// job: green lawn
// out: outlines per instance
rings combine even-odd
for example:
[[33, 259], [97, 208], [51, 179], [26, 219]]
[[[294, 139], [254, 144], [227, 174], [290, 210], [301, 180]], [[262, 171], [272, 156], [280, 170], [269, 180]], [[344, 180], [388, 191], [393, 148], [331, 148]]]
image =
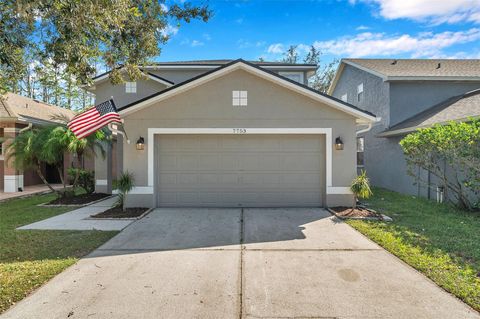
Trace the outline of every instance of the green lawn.
[[84, 256], [113, 236], [118, 232], [84, 231], [51, 231], [15, 230], [15, 228], [24, 225], [63, 213], [73, 209], [64, 207], [39, 207], [35, 205], [54, 199], [54, 195], [41, 195], [0, 203], [0, 314], [16, 302], [22, 299], [32, 291], [77, 261], [79, 257]]
[[393, 218], [394, 222], [388, 223], [383, 222], [347, 221], [350, 225], [410, 265], [423, 273], [439, 285], [480, 312], [480, 214], [462, 211], [450, 206], [381, 189], [374, 189], [374, 196], [367, 201], [370, 207]]

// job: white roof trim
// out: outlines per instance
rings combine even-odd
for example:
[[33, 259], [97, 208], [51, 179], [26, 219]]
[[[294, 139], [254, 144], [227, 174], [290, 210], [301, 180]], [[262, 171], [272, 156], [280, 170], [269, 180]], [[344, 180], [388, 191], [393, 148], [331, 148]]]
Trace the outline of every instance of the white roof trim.
[[363, 112], [347, 106], [333, 99], [311, 91], [303, 87], [290, 82], [286, 80], [240, 61], [239, 61], [225, 68], [223, 68], [178, 87], [171, 90], [148, 99], [128, 108], [118, 111], [123, 116], [130, 114], [146, 107], [152, 104], [166, 99], [191, 89], [209, 81], [215, 79], [239, 69], [241, 69], [254, 74], [262, 78], [273, 82], [291, 90], [326, 104], [331, 107], [349, 114], [357, 118], [357, 123], [368, 123], [377, 121], [376, 117], [366, 114]]
[[163, 84], [167, 86], [168, 87], [170, 87], [175, 84], [173, 84], [157, 77], [150, 74], [147, 74], [147, 76], [151, 79]]

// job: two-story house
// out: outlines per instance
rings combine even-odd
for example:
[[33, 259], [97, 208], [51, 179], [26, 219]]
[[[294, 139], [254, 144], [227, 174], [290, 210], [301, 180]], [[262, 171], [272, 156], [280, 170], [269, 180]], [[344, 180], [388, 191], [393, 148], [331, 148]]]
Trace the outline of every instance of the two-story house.
[[[342, 59], [328, 93], [339, 99], [376, 114], [381, 120], [369, 131], [358, 136], [358, 167], [367, 171], [373, 185], [404, 193], [433, 198], [437, 183], [434, 178], [423, 176], [426, 181], [431, 180], [430, 187], [416, 183], [412, 177], [407, 174], [406, 163], [399, 142], [405, 135], [417, 129], [439, 123], [445, 123], [451, 120], [465, 120], [469, 117], [480, 117], [480, 64], [480, 60], [406, 59]], [[429, 174], [419, 170], [418, 174]]]
[[[326, 206], [351, 205], [353, 197], [348, 187], [356, 174], [356, 129], [377, 120], [372, 113], [307, 87], [308, 78], [316, 72], [317, 65], [274, 62], [248, 62], [240, 59], [157, 63], [142, 67], [147, 78], [112, 86], [107, 73], [95, 78], [93, 86], [87, 89], [95, 94], [97, 104], [113, 97], [124, 124], [126, 136], [119, 134], [116, 149], [118, 171], [128, 171], [134, 174], [136, 187], [128, 195], [127, 206], [166, 207], [170, 206], [247, 207]], [[104, 159], [96, 158], [96, 191], [110, 193], [112, 177], [112, 155]]]

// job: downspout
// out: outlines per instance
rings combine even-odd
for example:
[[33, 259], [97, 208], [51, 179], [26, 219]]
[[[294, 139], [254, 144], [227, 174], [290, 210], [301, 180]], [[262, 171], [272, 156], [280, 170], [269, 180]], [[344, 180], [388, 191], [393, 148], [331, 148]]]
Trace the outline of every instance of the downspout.
[[[113, 128], [114, 123], [109, 123], [108, 126], [109, 130], [113, 133], [120, 134], [127, 142], [127, 144], [130, 144], [130, 141], [127, 136], [125, 132], [121, 130], [118, 130], [118, 128]], [[123, 118], [122, 120], [122, 125], [123, 123]]]
[[367, 128], [357, 131], [356, 132], [357, 137], [359, 135], [367, 132], [370, 131], [373, 125], [372, 123], [368, 123], [367, 126]]

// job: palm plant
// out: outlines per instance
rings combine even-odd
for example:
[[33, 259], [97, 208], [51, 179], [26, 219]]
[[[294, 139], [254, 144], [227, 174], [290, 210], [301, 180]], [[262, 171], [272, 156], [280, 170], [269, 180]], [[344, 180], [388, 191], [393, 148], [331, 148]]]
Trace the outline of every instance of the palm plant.
[[127, 171], [121, 174], [117, 180], [117, 188], [119, 193], [118, 196], [118, 200], [115, 206], [120, 207], [122, 207], [122, 210], [125, 211], [125, 203], [127, 195], [133, 188], [134, 186], [134, 175]]
[[45, 184], [54, 192], [57, 191], [49, 184], [41, 170], [41, 162], [44, 160], [42, 152], [42, 148], [46, 140], [46, 135], [42, 133], [39, 129], [31, 129], [21, 133], [5, 147], [6, 161], [12, 162], [16, 169], [22, 170], [33, 169]]
[[350, 188], [354, 195], [354, 200], [353, 209], [355, 209], [358, 198], [367, 199], [373, 194], [370, 187], [369, 179], [366, 174], [366, 170], [362, 170], [360, 175], [359, 175], [353, 180], [351, 185]]

